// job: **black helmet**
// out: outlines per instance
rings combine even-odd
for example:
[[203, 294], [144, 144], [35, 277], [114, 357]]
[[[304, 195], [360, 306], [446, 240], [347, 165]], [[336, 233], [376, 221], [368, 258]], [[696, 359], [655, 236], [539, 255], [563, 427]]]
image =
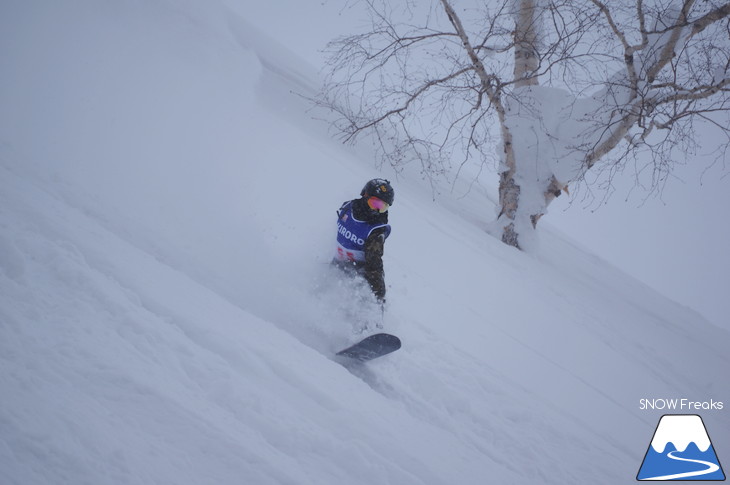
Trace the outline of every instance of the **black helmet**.
[[391, 206], [393, 205], [394, 197], [394, 191], [389, 181], [384, 179], [372, 179], [366, 183], [362, 190], [360, 195], [364, 197], [376, 197]]

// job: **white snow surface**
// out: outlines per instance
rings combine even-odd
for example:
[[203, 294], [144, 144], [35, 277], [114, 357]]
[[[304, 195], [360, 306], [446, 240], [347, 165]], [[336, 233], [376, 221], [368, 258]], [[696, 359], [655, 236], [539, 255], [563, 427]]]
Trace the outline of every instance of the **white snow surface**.
[[[76, 1], [10, 1], [0, 3], [0, 412], [0, 481], [4, 484], [309, 484], [632, 483], [661, 411], [640, 411], [640, 398], [686, 397], [695, 400], [730, 401], [730, 334], [582, 250], [547, 225], [541, 229], [541, 243], [534, 255], [519, 252], [486, 234], [485, 226], [494, 210], [494, 193], [476, 184], [466, 198], [432, 197], [431, 189], [414, 176], [375, 170], [366, 149], [346, 149], [330, 139], [325, 123], [310, 118], [304, 98], [317, 87], [317, 72], [267, 35], [241, 6], [219, 0]], [[374, 176], [390, 177], [397, 189], [385, 259], [389, 290], [384, 329], [402, 338], [402, 350], [351, 371], [333, 359], [333, 353], [354, 340], [350, 289], [329, 267], [335, 236], [334, 211]], [[730, 418], [725, 410], [703, 414], [721, 460], [730, 449]]]
[[663, 453], [668, 443], [672, 442], [675, 446], [677, 450], [681, 452], [685, 451], [690, 443], [695, 443], [698, 447], [700, 451], [705, 452], [711, 446], [711, 442], [702, 421], [701, 417], [697, 415], [665, 415], [661, 419], [651, 443], [651, 445], [657, 453]]

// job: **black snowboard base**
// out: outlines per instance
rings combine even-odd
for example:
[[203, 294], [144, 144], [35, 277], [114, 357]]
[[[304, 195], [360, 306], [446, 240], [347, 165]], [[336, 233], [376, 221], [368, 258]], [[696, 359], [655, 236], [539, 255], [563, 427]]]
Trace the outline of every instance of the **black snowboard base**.
[[367, 337], [351, 346], [343, 350], [339, 351], [336, 355], [346, 357], [360, 362], [364, 362], [389, 354], [401, 348], [401, 340], [396, 336], [384, 333], [379, 333]]

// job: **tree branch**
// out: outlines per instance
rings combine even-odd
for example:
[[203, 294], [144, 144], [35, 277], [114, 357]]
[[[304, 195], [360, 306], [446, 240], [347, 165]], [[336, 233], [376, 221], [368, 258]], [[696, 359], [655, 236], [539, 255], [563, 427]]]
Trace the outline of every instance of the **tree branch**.
[[408, 110], [413, 102], [430, 89], [435, 86], [445, 83], [450, 80], [458, 77], [467, 72], [472, 70], [472, 67], [467, 67], [442, 78], [429, 81], [421, 86], [405, 100], [404, 104], [396, 108], [388, 110], [383, 114], [374, 118], [362, 125], [357, 125], [353, 124], [350, 134], [345, 137], [344, 141], [349, 142], [361, 132], [377, 125], [387, 118], [400, 114]]

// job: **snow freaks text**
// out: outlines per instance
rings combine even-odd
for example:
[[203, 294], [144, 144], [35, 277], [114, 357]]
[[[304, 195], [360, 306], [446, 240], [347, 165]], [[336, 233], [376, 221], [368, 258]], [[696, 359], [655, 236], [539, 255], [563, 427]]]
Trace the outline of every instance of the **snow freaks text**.
[[669, 399], [665, 398], [652, 399], [642, 398], [639, 402], [640, 410], [658, 410], [681, 411], [687, 411], [687, 412], [703, 410], [722, 410], [724, 406], [723, 401], [708, 400], [710, 401], [695, 401], [684, 398]]

